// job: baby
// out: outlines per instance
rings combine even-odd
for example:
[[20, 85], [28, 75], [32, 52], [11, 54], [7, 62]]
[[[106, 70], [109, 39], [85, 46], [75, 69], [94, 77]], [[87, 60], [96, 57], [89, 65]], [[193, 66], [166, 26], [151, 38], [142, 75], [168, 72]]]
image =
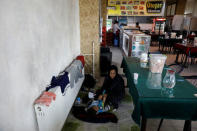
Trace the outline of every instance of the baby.
[[104, 104], [106, 100], [107, 94], [105, 94], [105, 89], [102, 94], [103, 95], [99, 95], [98, 98], [98, 100], [94, 100], [89, 106], [87, 109], [92, 112], [96, 113], [97, 114], [108, 111], [110, 108], [109, 106], [108, 106], [104, 108]]

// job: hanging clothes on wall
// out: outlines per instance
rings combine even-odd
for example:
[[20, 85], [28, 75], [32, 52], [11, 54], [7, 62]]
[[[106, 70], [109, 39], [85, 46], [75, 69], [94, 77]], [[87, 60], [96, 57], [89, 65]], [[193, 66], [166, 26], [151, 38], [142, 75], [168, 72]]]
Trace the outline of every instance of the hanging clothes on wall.
[[63, 75], [61, 75], [57, 77], [53, 76], [51, 82], [50, 86], [46, 88], [46, 91], [51, 90], [49, 89], [53, 88], [57, 86], [60, 86], [62, 94], [63, 94], [66, 87], [69, 82], [68, 72], [64, 72]]
[[70, 74], [70, 84], [71, 88], [74, 87], [74, 82], [75, 84], [78, 80], [78, 79], [83, 77], [82, 71], [83, 67], [82, 62], [79, 60], [74, 60], [74, 61], [70, 66], [70, 67], [65, 70]]

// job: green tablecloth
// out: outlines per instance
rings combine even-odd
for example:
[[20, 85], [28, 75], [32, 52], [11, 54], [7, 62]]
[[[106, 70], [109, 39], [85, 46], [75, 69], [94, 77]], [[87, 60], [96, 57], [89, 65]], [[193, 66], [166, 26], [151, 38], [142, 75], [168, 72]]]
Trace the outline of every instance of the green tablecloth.
[[[162, 87], [162, 81], [166, 73], [166, 71], [168, 67], [166, 65], [164, 68], [162, 74], [155, 74], [150, 72], [148, 67], [146, 68], [142, 68], [141, 69], [139, 60], [137, 58], [125, 57], [124, 57], [122, 62], [122, 66], [125, 74], [127, 78], [127, 82], [129, 89], [131, 95], [132, 95], [135, 107], [133, 112], [132, 115], [133, 120], [138, 124], [140, 124], [140, 116], [142, 116], [146, 118], [167, 118], [171, 119], [192, 120], [197, 120], [197, 97], [194, 96], [194, 94], [197, 94], [197, 88], [196, 88], [186, 80], [177, 74], [176, 75], [176, 84], [174, 88], [173, 89], [169, 89]], [[138, 73], [138, 78], [137, 83], [133, 81], [133, 73]]]

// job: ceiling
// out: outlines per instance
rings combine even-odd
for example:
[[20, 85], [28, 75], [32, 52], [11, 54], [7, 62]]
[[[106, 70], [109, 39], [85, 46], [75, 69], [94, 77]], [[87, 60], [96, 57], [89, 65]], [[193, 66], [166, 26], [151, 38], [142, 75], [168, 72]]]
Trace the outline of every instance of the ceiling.
[[166, 0], [166, 3], [174, 3], [178, 0]]

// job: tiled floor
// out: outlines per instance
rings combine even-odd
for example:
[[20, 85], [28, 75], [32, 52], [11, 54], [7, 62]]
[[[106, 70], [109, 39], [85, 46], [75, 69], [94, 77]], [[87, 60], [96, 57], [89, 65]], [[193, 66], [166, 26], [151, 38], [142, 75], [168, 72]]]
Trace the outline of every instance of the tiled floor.
[[[78, 120], [77, 119], [73, 117], [72, 113], [70, 113], [66, 123], [77, 123], [78, 125], [76, 129], [73, 128], [73, 131], [139, 131], [139, 127], [137, 127], [135, 123], [132, 119], [131, 116], [131, 111], [132, 113], [134, 107], [133, 106], [132, 101], [128, 102], [122, 102], [119, 108], [115, 113], [119, 120], [117, 124], [111, 123], [111, 122], [103, 124], [101, 124], [89, 123]], [[182, 120], [169, 120], [165, 119], [160, 130], [161, 131], [182, 131], [183, 129], [184, 121]], [[123, 72], [120, 66], [122, 59], [122, 52], [119, 48], [115, 47], [111, 47], [112, 55], [112, 64], [117, 65], [117, 66], [119, 70], [119, 74], [123, 74]], [[156, 131], [158, 127], [160, 120], [161, 119], [149, 119], [147, 125], [147, 131]], [[188, 71], [187, 69], [186, 73], [187, 71], [186, 75], [189, 74], [197, 74], [197, 64], [194, 65], [193, 65], [188, 69], [192, 71]], [[170, 64], [174, 62], [175, 58], [175, 55], [169, 54], [167, 54], [167, 59], [166, 64]], [[197, 122], [192, 122], [192, 131], [197, 131]], [[98, 81], [97, 86], [101, 87], [104, 78], [103, 77]], [[151, 47], [151, 52], [157, 51], [158, 49], [158, 47]], [[128, 88], [126, 88], [126, 92], [128, 96], [129, 95], [128, 90]], [[63, 128], [65, 129], [61, 131], [65, 131], [66, 128]], [[124, 78], [125, 80], [126, 83], [126, 78]]]

